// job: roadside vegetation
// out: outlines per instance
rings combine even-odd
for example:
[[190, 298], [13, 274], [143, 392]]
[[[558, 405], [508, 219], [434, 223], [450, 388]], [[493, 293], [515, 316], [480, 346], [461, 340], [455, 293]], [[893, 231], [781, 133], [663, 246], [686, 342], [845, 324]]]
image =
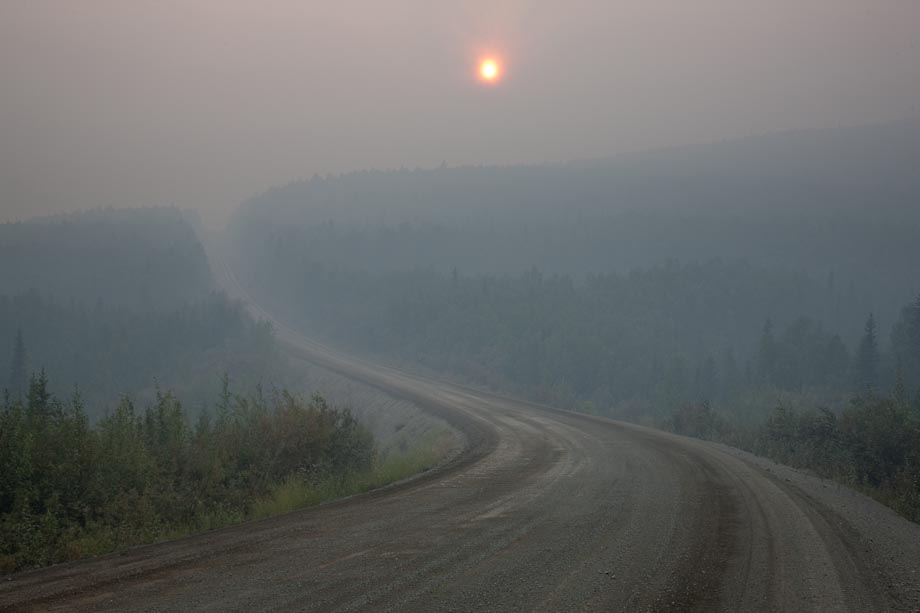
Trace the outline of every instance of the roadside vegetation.
[[781, 405], [774, 409], [765, 422], [757, 426], [744, 426], [717, 412], [707, 403], [686, 405], [675, 412], [671, 419], [660, 425], [677, 433], [725, 443], [834, 480], [866, 493], [913, 521], [920, 523], [920, 397], [911, 400], [902, 392], [881, 396], [868, 395], [854, 398], [849, 406], [840, 411], [826, 409], [792, 409]]
[[[782, 394], [781, 379], [766, 376], [744, 393], [752, 397], [774, 398], [774, 407], [761, 422], [740, 421], [733, 415], [732, 406], [706, 399], [683, 405], [659, 425], [681, 434], [727, 443], [788, 465], [804, 468], [865, 492], [913, 521], [920, 523], [920, 390], [916, 387], [920, 382], [920, 302], [919, 298], [905, 309], [891, 330], [891, 348], [888, 355], [880, 352], [877, 325], [871, 314], [847, 371], [851, 378], [837, 387], [852, 393], [842, 408], [818, 401], [810, 403], [802, 394]], [[800, 347], [782, 347], [766, 330], [760, 346], [760, 363], [783, 368], [798, 377], [809, 370]], [[894, 367], [886, 373], [883, 365]]]
[[371, 433], [346, 410], [330, 406], [321, 395], [305, 398], [283, 391], [264, 396], [260, 389], [249, 395], [230, 395], [225, 379], [222, 393], [210, 411], [202, 411], [193, 418], [171, 393], [159, 394], [152, 404], [141, 411], [125, 397], [114, 411], [92, 424], [78, 393], [67, 403], [51, 395], [45, 373], [32, 377], [26, 394], [18, 398], [7, 395], [0, 409], [0, 530], [0, 571], [8, 572], [101, 554], [133, 545], [167, 539], [290, 511], [393, 482], [431, 467], [442, 458], [445, 444], [438, 436], [411, 449], [393, 451], [381, 458]]
[[250, 518], [257, 519], [282, 514], [324, 502], [342, 498], [395, 483], [427, 471], [439, 464], [448, 455], [454, 443], [452, 434], [446, 429], [433, 431], [422, 440], [414, 442], [411, 447], [407, 446], [379, 451], [369, 470], [350, 472], [339, 478], [326, 478], [318, 481], [303, 479], [301, 475], [291, 475], [274, 487], [267, 496], [259, 498], [253, 503]]

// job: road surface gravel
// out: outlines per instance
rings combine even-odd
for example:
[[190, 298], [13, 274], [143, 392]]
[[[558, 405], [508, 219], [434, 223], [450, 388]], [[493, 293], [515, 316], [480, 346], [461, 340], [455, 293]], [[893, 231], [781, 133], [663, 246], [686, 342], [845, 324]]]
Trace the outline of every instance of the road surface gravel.
[[730, 448], [619, 422], [552, 409], [414, 375], [352, 358], [308, 340], [276, 321], [276, 333], [292, 354], [415, 405], [448, 423], [464, 436], [462, 450], [439, 468], [392, 487], [283, 516], [84, 561], [16, 574], [0, 582], [0, 610], [135, 611], [794, 611], [920, 611], [920, 528], [870, 499], [848, 489]]

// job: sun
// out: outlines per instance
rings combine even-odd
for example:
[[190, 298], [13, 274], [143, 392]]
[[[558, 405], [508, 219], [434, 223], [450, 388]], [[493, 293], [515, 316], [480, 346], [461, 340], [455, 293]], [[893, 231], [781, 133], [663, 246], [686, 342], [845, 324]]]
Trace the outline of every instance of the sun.
[[501, 73], [500, 66], [497, 60], [490, 58], [486, 58], [481, 61], [479, 65], [479, 76], [484, 82], [491, 83], [497, 82]]

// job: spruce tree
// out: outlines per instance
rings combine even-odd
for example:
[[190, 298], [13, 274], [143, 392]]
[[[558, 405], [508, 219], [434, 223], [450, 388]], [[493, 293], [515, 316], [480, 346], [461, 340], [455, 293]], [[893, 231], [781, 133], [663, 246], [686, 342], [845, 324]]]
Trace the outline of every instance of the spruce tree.
[[22, 332], [20, 328], [17, 332], [14, 342], [10, 366], [9, 381], [9, 390], [14, 399], [21, 400], [27, 391], [28, 377], [28, 358]]
[[920, 365], [920, 294], [913, 304], [908, 307], [907, 314], [907, 336], [909, 357], [913, 359], [916, 364]]
[[877, 325], [873, 314], [870, 314], [865, 326], [864, 334], [859, 346], [856, 358], [856, 382], [858, 391], [872, 393], [878, 389], [878, 373], [879, 353], [877, 333]]
[[230, 390], [230, 382], [228, 373], [225, 371], [222, 375], [220, 381], [221, 387], [219, 395], [219, 399], [217, 405], [217, 422], [219, 426], [224, 426], [230, 414], [232, 397]]
[[892, 397], [896, 405], [901, 408], [907, 408], [910, 404], [910, 399], [904, 377], [904, 371], [900, 362], [896, 365], [895, 376], [895, 382]]
[[49, 387], [49, 381], [44, 368], [38, 374], [31, 375], [28, 391], [28, 398], [27, 409], [30, 417], [41, 422], [50, 417], [53, 410], [52, 396]]

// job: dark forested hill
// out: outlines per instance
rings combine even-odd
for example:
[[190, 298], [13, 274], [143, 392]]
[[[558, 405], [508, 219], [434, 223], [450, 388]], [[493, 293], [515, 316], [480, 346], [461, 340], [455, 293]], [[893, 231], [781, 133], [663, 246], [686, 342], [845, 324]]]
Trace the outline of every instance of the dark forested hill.
[[0, 225], [0, 391], [7, 389], [15, 397], [27, 389], [30, 375], [45, 369], [56, 393], [66, 398], [78, 386], [93, 418], [114, 406], [123, 393], [141, 400], [152, 398], [156, 387], [174, 391], [192, 406], [215, 393], [225, 372], [244, 385], [269, 380], [275, 366], [271, 328], [253, 321], [241, 307], [216, 292], [207, 259], [192, 223], [175, 207], [128, 210], [101, 210]]
[[[192, 304], [157, 312], [108, 307], [100, 303], [89, 308], [72, 302], [63, 303], [50, 296], [32, 291], [8, 297], [0, 293], [0, 390], [7, 388], [14, 397], [28, 389], [29, 373], [46, 371], [56, 392], [66, 399], [77, 385], [94, 418], [113, 406], [123, 393], [143, 400], [152, 397], [155, 386], [174, 391], [192, 404], [215, 393], [225, 372], [229, 372], [237, 382], [254, 383], [269, 380], [275, 357], [270, 326], [254, 322], [240, 306], [217, 294]], [[17, 337], [21, 338], [25, 350], [21, 365], [15, 365]]]
[[109, 306], [121, 306], [144, 310], [172, 307], [207, 297], [213, 288], [206, 256], [192, 226], [179, 209], [166, 207], [124, 210], [98, 210], [77, 214], [40, 218], [23, 222], [0, 224], [0, 292], [12, 295], [34, 289], [62, 299], [90, 305], [101, 302]]
[[[299, 182], [265, 192], [242, 205], [229, 225], [233, 264], [243, 283], [284, 316], [315, 334], [364, 350], [562, 403], [585, 401], [598, 407], [629, 407], [638, 401], [657, 411], [687, 400], [716, 399], [737, 412], [756, 398], [760, 410], [788, 394], [837, 406], [852, 392], [866, 389], [865, 379], [888, 390], [899, 367], [912, 387], [918, 382], [901, 351], [904, 306], [915, 300], [920, 283], [920, 120], [833, 130], [785, 133], [565, 165], [449, 168], [358, 173]], [[871, 343], [864, 337], [870, 313], [873, 330]]]
[[575, 216], [584, 219], [603, 218], [614, 212], [641, 211], [648, 213], [743, 213], [755, 220], [786, 216], [819, 219], [827, 214], [890, 218], [903, 216], [920, 221], [917, 199], [920, 181], [916, 163], [920, 157], [920, 118], [912, 121], [831, 130], [782, 133], [562, 165], [503, 167], [445, 167], [429, 170], [365, 171], [334, 177], [318, 177], [271, 189], [243, 204], [236, 221], [255, 220], [314, 225], [328, 222], [370, 225], [429, 224], [455, 227], [478, 226], [486, 222], [522, 222], [547, 223]]
[[316, 178], [268, 191], [241, 206], [231, 223], [231, 237], [238, 259], [235, 266], [245, 282], [266, 287], [300, 288], [302, 270], [396, 271], [424, 267], [444, 272], [517, 274], [535, 267], [547, 274], [619, 273], [668, 261], [745, 260], [758, 267], [804, 274], [842, 298], [836, 320], [822, 319], [829, 327], [859, 329], [868, 311], [874, 311], [882, 323], [889, 326], [920, 287], [920, 147], [920, 120], [836, 130], [787, 133], [567, 165], [497, 168], [475, 167], [386, 172], [361, 172], [333, 178]]

